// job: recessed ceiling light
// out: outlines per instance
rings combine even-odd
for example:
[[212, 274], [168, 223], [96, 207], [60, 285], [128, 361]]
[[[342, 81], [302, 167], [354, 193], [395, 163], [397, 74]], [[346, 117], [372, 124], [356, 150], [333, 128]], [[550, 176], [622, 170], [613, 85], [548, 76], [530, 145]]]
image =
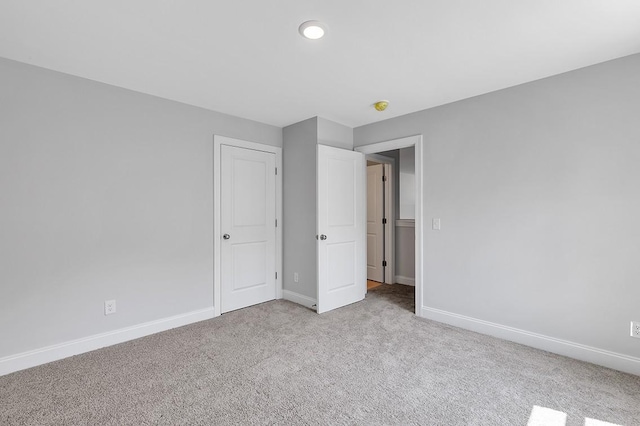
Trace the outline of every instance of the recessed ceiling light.
[[301, 24], [299, 28], [299, 32], [303, 37], [314, 40], [322, 38], [325, 34], [326, 30], [326, 26], [320, 22], [311, 20], [313, 21], [307, 21]]

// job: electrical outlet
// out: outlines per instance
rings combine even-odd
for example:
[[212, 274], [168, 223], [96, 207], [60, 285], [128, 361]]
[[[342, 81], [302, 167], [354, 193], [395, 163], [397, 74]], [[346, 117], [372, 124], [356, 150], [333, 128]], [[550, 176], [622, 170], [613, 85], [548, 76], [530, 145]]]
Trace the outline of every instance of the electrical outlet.
[[298, 283], [299, 281], [299, 274], [296, 272], [294, 272], [294, 282]]
[[630, 333], [631, 337], [640, 338], [640, 322], [638, 321], [631, 321], [631, 328]]
[[441, 228], [441, 222], [440, 218], [433, 218], [432, 221], [432, 229], [435, 230], [440, 230]]
[[108, 300], [104, 302], [104, 314], [107, 315], [115, 314], [116, 312], [116, 301], [114, 300]]

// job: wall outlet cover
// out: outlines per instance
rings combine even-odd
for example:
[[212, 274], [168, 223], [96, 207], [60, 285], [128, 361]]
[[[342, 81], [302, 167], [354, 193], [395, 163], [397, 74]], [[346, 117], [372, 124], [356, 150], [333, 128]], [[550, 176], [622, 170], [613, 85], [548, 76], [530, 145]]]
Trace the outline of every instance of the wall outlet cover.
[[106, 315], [110, 315], [116, 313], [116, 301], [114, 300], [108, 300], [104, 302], [104, 314]]
[[631, 337], [640, 338], [640, 321], [631, 321], [631, 328], [630, 333]]

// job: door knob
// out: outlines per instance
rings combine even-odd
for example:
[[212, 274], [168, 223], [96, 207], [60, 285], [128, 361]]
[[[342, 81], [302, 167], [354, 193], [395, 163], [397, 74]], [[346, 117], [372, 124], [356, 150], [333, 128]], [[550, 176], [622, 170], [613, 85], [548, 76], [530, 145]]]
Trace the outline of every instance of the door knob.
[[320, 236], [320, 240], [326, 240], [327, 238], [328, 237], [324, 234], [321, 234]]
[[230, 235], [228, 234], [224, 234], [223, 237], [223, 239], [227, 240], [230, 239]]

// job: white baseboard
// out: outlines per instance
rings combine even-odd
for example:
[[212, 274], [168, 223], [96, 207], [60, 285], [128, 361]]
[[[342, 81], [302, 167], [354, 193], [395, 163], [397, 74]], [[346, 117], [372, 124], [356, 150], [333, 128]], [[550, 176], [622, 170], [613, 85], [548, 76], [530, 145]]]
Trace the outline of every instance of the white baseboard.
[[640, 358], [626, 355], [540, 334], [453, 313], [433, 308], [422, 306], [421, 316], [425, 318], [511, 341], [539, 349], [610, 368], [636, 375], [640, 375]]
[[287, 290], [283, 290], [283, 298], [290, 301], [304, 306], [315, 310], [315, 306], [317, 302], [316, 299], [311, 298], [307, 296], [302, 295], [298, 293]]
[[412, 286], [415, 286], [415, 278], [408, 277], [399, 275], [396, 275], [394, 281], [395, 283]]
[[214, 318], [214, 309], [212, 307], [144, 323], [108, 332], [70, 341], [0, 358], [0, 376], [21, 370], [105, 347], [124, 342], [207, 319]]

